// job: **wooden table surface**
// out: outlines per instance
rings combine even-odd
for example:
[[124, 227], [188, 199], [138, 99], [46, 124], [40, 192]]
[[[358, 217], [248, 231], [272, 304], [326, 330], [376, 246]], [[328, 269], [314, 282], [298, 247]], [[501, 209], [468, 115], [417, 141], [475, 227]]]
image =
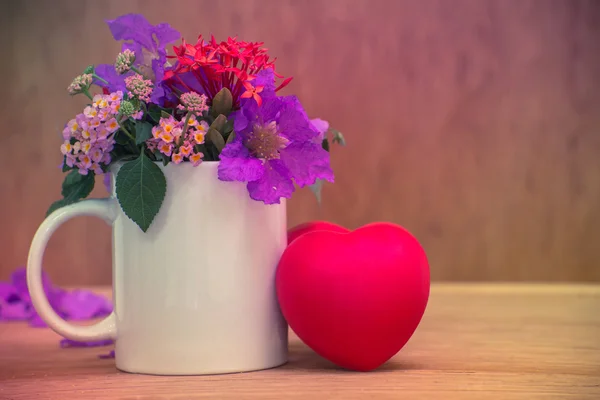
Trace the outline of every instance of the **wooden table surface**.
[[256, 399], [437, 399], [444, 400], [467, 399], [487, 400], [502, 399], [600, 399], [600, 285], [547, 285], [433, 284], [429, 305], [422, 323], [404, 349], [377, 371], [365, 373], [343, 371], [317, 356], [293, 335], [290, 339], [290, 360], [286, 366], [266, 371], [216, 376], [178, 377], [160, 377], [128, 374], [116, 371], [113, 359], [98, 359], [96, 355], [109, 351], [110, 347], [60, 349], [58, 336], [46, 328], [31, 328], [22, 323], [0, 323], [0, 400], [75, 399]]

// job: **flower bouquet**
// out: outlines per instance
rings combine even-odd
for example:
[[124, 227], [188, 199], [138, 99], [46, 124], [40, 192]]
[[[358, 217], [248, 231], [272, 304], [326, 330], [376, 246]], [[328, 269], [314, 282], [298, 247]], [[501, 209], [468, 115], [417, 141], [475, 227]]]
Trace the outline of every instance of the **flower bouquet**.
[[319, 200], [322, 183], [335, 181], [328, 154], [330, 141], [344, 144], [343, 136], [321, 119], [309, 119], [298, 98], [292, 95], [282, 96], [277, 93], [289, 84], [292, 78], [283, 78], [275, 69], [275, 59], [271, 59], [262, 43], [241, 41], [231, 37], [219, 42], [213, 37], [205, 40], [201, 35], [193, 45], [182, 39], [180, 45], [172, 45], [173, 53], [167, 54], [166, 46], [180, 40], [180, 34], [168, 24], [151, 25], [141, 14], [127, 14], [107, 22], [113, 37], [124, 44], [114, 63], [88, 66], [68, 87], [69, 95], [85, 95], [90, 101], [83, 111], [67, 123], [63, 131], [61, 150], [63, 156], [62, 171], [68, 172], [62, 186], [62, 198], [51, 205], [47, 214], [86, 198], [94, 187], [96, 175], [104, 174], [107, 179], [113, 166], [119, 164], [114, 184], [116, 197], [123, 212], [145, 232], [159, 211], [168, 187], [161, 165], [188, 163], [197, 166], [204, 162], [218, 162], [217, 174], [220, 181], [245, 183], [251, 199], [269, 204], [278, 204], [282, 198], [290, 198], [296, 187], [310, 186]]

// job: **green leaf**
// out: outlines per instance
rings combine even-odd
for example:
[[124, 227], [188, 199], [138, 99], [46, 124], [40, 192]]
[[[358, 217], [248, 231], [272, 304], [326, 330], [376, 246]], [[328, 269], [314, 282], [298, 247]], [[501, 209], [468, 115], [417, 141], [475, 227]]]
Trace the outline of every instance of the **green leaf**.
[[[61, 194], [63, 197], [67, 197], [75, 190], [77, 190], [78, 186], [87, 179], [88, 179], [91, 174], [85, 175], [80, 174], [77, 170], [72, 170], [64, 179], [62, 185], [62, 189]], [[93, 175], [92, 178], [93, 180]]]
[[137, 156], [137, 154], [133, 154], [129, 152], [124, 148], [120, 146], [117, 146], [113, 152], [111, 152], [111, 164], [113, 164], [119, 161], [129, 161], [135, 159]]
[[143, 143], [147, 140], [152, 137], [152, 125], [148, 122], [144, 122], [140, 120], [135, 122], [136, 140], [136, 144], [139, 145]]
[[217, 118], [214, 120], [210, 126], [210, 128], [212, 128], [218, 131], [219, 132], [223, 132], [223, 129], [227, 121], [227, 119], [223, 114], [219, 114]]
[[216, 147], [213, 145], [214, 146], [209, 146], [208, 149], [211, 154], [211, 156], [212, 160], [217, 161], [221, 160], [220, 159], [219, 157], [220, 151], [218, 151]]
[[157, 123], [160, 121], [161, 113], [162, 109], [159, 107], [152, 104], [148, 107], [147, 112], [147, 114], [153, 121]]
[[95, 182], [95, 173], [90, 172], [86, 175], [79, 174], [78, 170], [72, 170], [65, 178], [63, 182], [61, 194], [62, 194], [64, 198], [57, 201], [52, 204], [47, 211], [46, 217], [54, 211], [65, 206], [75, 203], [87, 197], [93, 190]]
[[321, 205], [322, 197], [322, 189], [324, 181], [321, 179], [317, 179], [314, 184], [313, 184], [309, 186], [310, 189], [314, 194], [317, 199], [318, 204]]
[[83, 74], [93, 74], [95, 70], [95, 69], [94, 65], [89, 65], [88, 68], [87, 66], [83, 72]]
[[225, 142], [222, 135], [215, 129], [211, 127], [208, 131], [207, 133], [207, 137], [209, 141], [213, 143], [219, 154], [224, 147], [225, 145]]
[[229, 115], [232, 109], [233, 100], [232, 95], [228, 88], [223, 88], [213, 97], [212, 104], [211, 113], [215, 118], [220, 114], [227, 116]]
[[149, 159], [143, 152], [137, 159], [123, 164], [117, 174], [116, 181], [116, 194], [119, 202], [124, 213], [139, 226], [142, 231], [146, 232], [160, 209], [166, 193], [167, 187], [166, 179], [160, 167]]
[[223, 133], [228, 134], [233, 131], [234, 124], [234, 120], [232, 119], [228, 119], [223, 129]]
[[156, 123], [160, 123], [161, 111], [159, 110], [154, 109], [155, 110], [148, 110], [147, 115]]
[[64, 199], [60, 199], [60, 200], [53, 202], [46, 212], [46, 217], [47, 217], [57, 210], [68, 205], [72, 204], [73, 203], [69, 203]]
[[66, 163], [66, 156], [64, 156], [63, 159], [62, 171], [63, 173], [68, 171], [71, 170], [71, 166], [70, 168]]
[[160, 118], [163, 117], [168, 117], [172, 115], [173, 113], [173, 109], [169, 108], [164, 108], [157, 105], [153, 103], [149, 103], [151, 104], [148, 104], [146, 113], [153, 121], [157, 123], [160, 122]]
[[234, 140], [236, 135], [235, 132], [236, 131], [232, 131], [229, 135], [226, 142], [228, 144]]
[[126, 145], [131, 142], [130, 141], [129, 137], [122, 131], [120, 130], [115, 133], [114, 138], [117, 144], [122, 145]]

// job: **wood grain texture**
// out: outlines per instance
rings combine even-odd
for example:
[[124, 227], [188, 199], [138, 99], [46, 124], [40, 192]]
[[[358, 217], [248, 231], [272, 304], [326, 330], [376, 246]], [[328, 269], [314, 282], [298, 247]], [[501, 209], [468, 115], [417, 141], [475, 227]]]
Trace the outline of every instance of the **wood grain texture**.
[[[433, 280], [599, 281], [600, 181], [600, 2], [592, 0], [517, 1], [487, 0], [327, 0], [230, 0], [183, 0], [171, 3], [156, 0], [46, 1], [3, 2], [1, 39], [11, 61], [0, 64], [2, 138], [0, 184], [0, 252], [0, 279], [26, 260], [29, 243], [49, 204], [59, 196], [62, 176], [58, 168], [61, 126], [81, 109], [84, 100], [68, 98], [64, 87], [89, 63], [111, 62], [118, 49], [103, 21], [127, 12], [143, 12], [151, 22], [170, 21], [192, 42], [198, 33], [265, 41], [281, 72], [296, 77], [287, 91], [298, 95], [311, 116], [327, 119], [347, 136], [349, 146], [335, 149], [332, 156], [338, 182], [325, 188], [323, 208], [319, 209], [308, 190], [300, 191], [289, 204], [289, 226], [312, 219], [325, 219], [354, 228], [371, 221], [386, 220], [401, 224], [416, 234], [430, 256]], [[65, 284], [102, 284], [110, 282], [110, 230], [100, 221], [84, 219], [68, 223], [52, 240], [44, 265], [57, 282]], [[101, 187], [93, 195], [105, 195]]]
[[100, 360], [95, 356], [108, 352], [106, 348], [78, 349], [59, 349], [57, 335], [47, 329], [34, 329], [20, 323], [0, 325], [0, 400], [135, 399], [139, 400], [250, 399], [372, 399], [517, 400], [558, 399], [597, 400], [600, 396], [600, 293], [600, 286], [438, 284], [433, 286], [429, 305], [421, 325], [403, 350], [376, 371], [365, 373], [343, 371], [317, 356], [292, 334], [290, 340], [290, 359], [287, 365], [271, 370], [231, 375], [188, 377], [158, 377], [121, 373], [115, 369], [113, 360]]

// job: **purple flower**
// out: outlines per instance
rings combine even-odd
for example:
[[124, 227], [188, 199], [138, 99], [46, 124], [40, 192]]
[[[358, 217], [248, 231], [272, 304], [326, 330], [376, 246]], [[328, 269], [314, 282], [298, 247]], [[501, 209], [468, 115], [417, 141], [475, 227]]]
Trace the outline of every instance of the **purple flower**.
[[221, 161], [218, 170], [219, 179], [225, 181], [236, 181], [247, 182], [247, 187], [251, 198], [269, 204], [280, 204], [280, 198], [290, 198], [294, 190], [294, 183], [300, 187], [313, 184], [318, 178], [333, 182], [334, 176], [329, 161], [329, 156], [318, 141], [318, 131], [313, 128], [298, 100], [295, 96], [265, 97], [262, 106], [253, 101], [245, 101], [240, 110], [234, 113], [234, 129], [236, 133], [235, 139], [224, 148], [220, 156]]
[[318, 118], [315, 118], [310, 121], [313, 128], [314, 129], [319, 133], [318, 137], [321, 142], [325, 137], [326, 132], [329, 130], [329, 124], [328, 122]]
[[[164, 76], [166, 60], [166, 45], [180, 39], [180, 33], [168, 24], [162, 23], [155, 25], [150, 24], [142, 14], [126, 14], [115, 19], [106, 21], [115, 40], [124, 40], [121, 51], [130, 50], [134, 52], [136, 58], [133, 65], [156, 84], [150, 101], [160, 104], [165, 94], [163, 87], [159, 84]], [[125, 87], [124, 77], [129, 74], [119, 75], [115, 69], [114, 64], [102, 64], [95, 67], [95, 74], [109, 83], [107, 84], [96, 78], [95, 82], [98, 86], [105, 87], [111, 92], [119, 90], [124, 91]]]

